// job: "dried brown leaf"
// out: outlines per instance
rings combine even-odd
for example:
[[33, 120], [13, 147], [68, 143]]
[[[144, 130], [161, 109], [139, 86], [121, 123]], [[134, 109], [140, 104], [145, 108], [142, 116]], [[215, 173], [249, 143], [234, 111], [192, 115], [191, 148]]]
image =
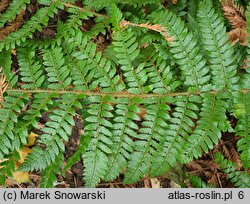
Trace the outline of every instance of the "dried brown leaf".
[[208, 181], [208, 184], [212, 185], [210, 186], [218, 187], [219, 185], [218, 181], [217, 176], [216, 174], [213, 174]]
[[150, 178], [152, 188], [160, 188], [160, 181], [156, 178], [152, 178], [151, 180]]
[[232, 30], [229, 33], [229, 41], [231, 41], [234, 46], [238, 41], [242, 46], [247, 46], [248, 42], [248, 35], [246, 29], [237, 28]]
[[246, 16], [243, 7], [241, 7], [235, 3], [231, 0], [225, 0], [223, 1], [222, 2], [222, 6], [224, 13], [225, 17], [227, 18], [234, 28], [246, 28]]
[[234, 46], [238, 41], [241, 45], [245, 46], [248, 44], [247, 39], [248, 35], [246, 29], [246, 17], [245, 12], [243, 7], [241, 7], [238, 5], [232, 0], [225, 0], [221, 1], [225, 17], [228, 19], [233, 28], [230, 32], [229, 30], [229, 42], [230, 40], [233, 44]]
[[241, 161], [239, 153], [237, 152], [235, 148], [232, 147], [230, 151], [231, 153], [231, 160], [236, 164], [237, 170], [241, 170], [243, 166]]
[[143, 24], [138, 24], [132, 23], [128, 21], [122, 20], [124, 21], [121, 21], [120, 25], [121, 27], [132, 26], [146, 28], [150, 30], [153, 30], [160, 33], [165, 39], [166, 41], [171, 42], [175, 39], [173, 37], [168, 34], [170, 33], [168, 33], [166, 28], [158, 24], [153, 25], [148, 22]]

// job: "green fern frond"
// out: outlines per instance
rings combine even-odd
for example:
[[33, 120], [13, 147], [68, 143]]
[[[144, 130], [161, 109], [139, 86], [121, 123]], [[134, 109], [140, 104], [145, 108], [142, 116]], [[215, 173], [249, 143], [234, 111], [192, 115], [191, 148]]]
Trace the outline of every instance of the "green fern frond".
[[119, 100], [119, 104], [116, 105], [116, 111], [115, 111], [117, 115], [114, 119], [113, 134], [113, 139], [112, 137], [113, 144], [111, 149], [112, 151], [112, 155], [108, 156], [109, 164], [107, 172], [105, 176], [105, 180], [110, 181], [115, 179], [127, 166], [128, 160], [130, 159], [130, 155], [134, 149], [134, 143], [132, 138], [136, 138], [137, 132], [139, 128], [136, 122], [141, 120], [139, 116], [140, 109], [138, 106], [140, 100], [136, 98], [131, 99], [125, 98]]
[[26, 114], [23, 118], [26, 126], [32, 125], [35, 128], [39, 127], [38, 126], [37, 118], [41, 117], [42, 115], [42, 111], [46, 111], [49, 110], [49, 106], [53, 105], [54, 103], [52, 99], [52, 98], [56, 98], [59, 96], [55, 93], [46, 94], [40, 93], [36, 93], [38, 94], [35, 94], [30, 108], [31, 109], [27, 110]]
[[55, 0], [47, 7], [42, 8], [38, 10], [34, 16], [32, 16], [30, 20], [26, 23], [18, 30], [10, 34], [1, 41], [0, 42], [0, 52], [4, 48], [8, 49], [13, 48], [17, 45], [19, 45], [27, 40], [27, 38], [32, 38], [32, 35], [36, 30], [41, 31], [42, 29], [42, 25], [47, 25], [50, 18], [51, 17], [52, 17], [57, 13], [57, 9], [59, 8], [63, 9], [64, 7], [63, 3], [58, 0]]
[[98, 9], [100, 9], [108, 6], [108, 5], [121, 3], [122, 4], [139, 5], [154, 4], [159, 4], [160, 2], [160, 0], [136, 0], [138, 1], [130, 0], [104, 0], [106, 1], [100, 0], [85, 0], [84, 3], [89, 6]]
[[149, 92], [152, 88], [151, 86], [146, 86], [145, 84], [148, 78], [146, 71], [144, 68], [145, 65], [143, 63], [136, 67], [133, 63], [140, 52], [140, 50], [138, 47], [138, 43], [136, 42], [136, 38], [131, 30], [127, 31], [118, 31], [114, 34], [113, 38], [114, 40], [113, 45], [115, 46], [114, 49], [115, 53], [116, 51], [116, 56], [123, 72], [123, 75], [125, 79], [125, 81], [128, 87], [128, 92], [133, 93], [145, 93]]
[[[74, 86], [76, 85], [75, 90], [84, 90], [88, 89], [92, 90], [100, 86], [104, 92], [111, 92], [120, 91], [124, 89], [124, 85], [121, 83], [119, 83], [120, 79], [119, 75], [117, 75], [116, 70], [113, 63], [109, 60], [104, 57], [101, 52], [97, 52], [96, 44], [89, 42], [89, 38], [84, 36], [79, 30], [74, 38], [69, 39], [67, 43], [68, 48], [66, 48], [68, 55], [70, 52], [71, 57], [70, 61], [72, 62], [74, 70], [71, 72]], [[87, 83], [89, 84], [88, 87], [86, 87]]]
[[89, 143], [91, 139], [91, 136], [89, 135], [81, 135], [80, 143], [78, 148], [76, 152], [67, 160], [67, 164], [64, 167], [62, 171], [63, 176], [64, 175], [66, 171], [78, 161], [80, 161], [82, 155], [85, 154], [86, 151], [88, 147]]
[[58, 181], [57, 180], [57, 178], [55, 174], [60, 174], [60, 172], [61, 172], [59, 167], [62, 166], [63, 162], [62, 162], [64, 158], [63, 154], [59, 154], [55, 160], [55, 162], [51, 164], [45, 169], [42, 171], [41, 175], [40, 188], [49, 188], [54, 187], [54, 182]]
[[31, 50], [29, 49], [31, 48], [23, 48], [19, 47], [17, 50], [17, 55], [18, 61], [20, 68], [20, 73], [22, 77], [21, 79], [24, 84], [22, 84], [22, 88], [27, 89], [34, 89], [39, 88], [42, 84], [45, 78], [44, 74], [41, 68], [42, 65], [37, 61], [34, 60], [35, 54], [35, 52]]
[[9, 22], [15, 19], [16, 15], [20, 13], [22, 9], [25, 10], [26, 10], [26, 5], [30, 3], [30, 0], [13, 0], [6, 11], [2, 14], [0, 16], [0, 28], [4, 27], [5, 23]]
[[192, 134], [187, 138], [187, 142], [182, 144], [184, 144], [183, 148], [183, 155], [182, 159], [183, 163], [191, 162], [195, 157], [196, 159], [202, 156], [203, 151], [206, 153], [213, 148], [214, 144], [218, 144], [218, 141], [221, 136], [221, 131], [225, 132], [230, 129], [230, 125], [227, 119], [226, 112], [227, 104], [223, 97], [225, 96], [210, 94], [203, 94], [202, 97], [202, 107], [200, 115], [200, 118], [197, 123], [197, 126], [193, 134]]
[[5, 160], [1, 160], [0, 163], [1, 168], [0, 169], [0, 185], [4, 187], [6, 187], [6, 178], [8, 177], [13, 178], [13, 172], [14, 172], [16, 167], [15, 166], [15, 160], [19, 160], [20, 158], [19, 154], [16, 152], [14, 152], [7, 156], [7, 157]]
[[70, 71], [67, 65], [65, 65], [65, 60], [63, 56], [62, 49], [63, 48], [57, 47], [56, 48], [50, 49], [44, 49], [44, 53], [43, 57], [44, 61], [43, 64], [47, 67], [44, 69], [46, 69], [48, 76], [48, 81], [51, 83], [47, 86], [51, 89], [58, 89], [62, 88], [63, 89], [67, 89], [71, 82], [71, 78], [69, 77]]
[[71, 14], [65, 23], [63, 23], [60, 21], [58, 21], [57, 29], [57, 33], [55, 41], [58, 44], [56, 45], [61, 45], [62, 41], [62, 39], [67, 39], [71, 37], [73, 34], [74, 36], [76, 31], [81, 25], [82, 27], [82, 20], [84, 19], [86, 20], [93, 16], [93, 12], [92, 14], [90, 11], [83, 9], [85, 10], [80, 10], [76, 8], [68, 8], [67, 11]]
[[150, 15], [150, 19], [156, 24], [160, 24], [165, 27], [170, 35], [174, 37], [174, 41], [169, 43], [170, 48], [170, 52], [172, 53], [176, 63], [179, 65], [183, 76], [185, 81], [184, 82], [185, 86], [187, 86], [189, 91], [206, 91], [210, 89], [209, 81], [210, 77], [208, 74], [209, 69], [206, 65], [206, 61], [202, 55], [198, 46], [197, 45], [197, 41], [194, 37], [193, 33], [186, 28], [183, 21], [173, 13], [169, 11], [163, 12], [155, 12]]
[[156, 176], [161, 175], [169, 170], [175, 166], [182, 158], [182, 145], [187, 138], [188, 140], [188, 135], [192, 133], [195, 126], [194, 120], [196, 120], [198, 116], [197, 115], [197, 111], [200, 109], [197, 105], [197, 100], [199, 103], [200, 98], [196, 96], [193, 96], [189, 98], [184, 96], [179, 96], [181, 97], [176, 97], [175, 101], [173, 101], [176, 107], [168, 120], [168, 125], [165, 126], [166, 129], [165, 132], [164, 142], [162, 151], [158, 151], [154, 157], [154, 161], [152, 164], [151, 175]]
[[219, 153], [215, 153], [217, 154], [214, 154], [214, 158], [215, 162], [219, 164], [221, 170], [226, 174], [228, 178], [234, 185], [234, 186], [242, 188], [249, 188], [250, 186], [250, 176], [246, 173], [248, 172], [240, 171], [236, 171], [236, 164], [229, 160], [225, 159], [223, 155]]
[[108, 157], [112, 152], [111, 148], [113, 144], [112, 139], [113, 135], [111, 131], [113, 128], [113, 124], [109, 120], [113, 118], [113, 114], [109, 111], [113, 111], [113, 107], [109, 104], [113, 99], [107, 96], [105, 97], [94, 96], [89, 98], [91, 103], [87, 111], [89, 115], [86, 115], [86, 122], [84, 130], [84, 137], [91, 137], [88, 147], [86, 151], [83, 155], [84, 164], [85, 168], [84, 173], [84, 177], [85, 185], [89, 187], [93, 187], [97, 185], [104, 177], [108, 169], [109, 162]]
[[[235, 186], [242, 187], [249, 186], [249, 177], [246, 173], [250, 165], [250, 131], [250, 103], [250, 73], [249, 69], [250, 47], [244, 47], [239, 43], [232, 46], [228, 40], [227, 33], [231, 27], [225, 26], [226, 18], [221, 14], [220, 1], [202, 0], [198, 2], [193, 0], [164, 1], [160, 0], [87, 0], [81, 1], [67, 0], [7, 1], [1, 9], [0, 20], [0, 155], [0, 185], [5, 183], [7, 177], [11, 177], [15, 169], [14, 160], [19, 161], [18, 153], [29, 141], [31, 132], [39, 133], [34, 146], [19, 169], [23, 171], [37, 171], [41, 176], [40, 187], [53, 187], [57, 182], [57, 175], [64, 175], [76, 162], [83, 163], [83, 186], [88, 187], [96, 187], [102, 181], [112, 181], [118, 178], [124, 178], [124, 183], [134, 183], [145, 177], [168, 175], [172, 177], [174, 170], [174, 181], [187, 181], [186, 186], [207, 187], [200, 177], [185, 174], [184, 164], [214, 152], [220, 138], [225, 142], [230, 135], [230, 144], [237, 142], [236, 148], [245, 172], [236, 171], [234, 165], [220, 156], [215, 156], [216, 160]], [[8, 30], [19, 18], [23, 18], [15, 31]], [[68, 151], [73, 140], [75, 145], [73, 156]], [[247, 30], [249, 31], [250, 11], [248, 6], [247, 19]]]
[[4, 159], [4, 155], [8, 154], [12, 151], [15, 150], [13, 147], [15, 137], [15, 133], [13, 131], [15, 126], [18, 122], [18, 116], [21, 112], [22, 110], [25, 106], [28, 100], [29, 99], [28, 94], [24, 93], [19, 94], [15, 93], [10, 94], [10, 92], [5, 98], [4, 97], [5, 101], [0, 103], [1, 108], [0, 109], [0, 159]]
[[181, 82], [173, 78], [173, 74], [169, 65], [168, 67], [166, 60], [159, 56], [159, 53], [155, 53], [155, 54], [151, 56], [149, 61], [145, 64], [145, 69], [147, 73], [149, 80], [148, 78], [148, 82], [152, 87], [152, 91], [153, 93], [162, 94], [173, 92], [180, 83]]
[[33, 152], [29, 154], [20, 168], [20, 169], [24, 171], [41, 170], [45, 169], [48, 166], [55, 161], [56, 157], [61, 153], [59, 152], [64, 152], [65, 148], [63, 141], [68, 141], [71, 134], [72, 127], [75, 125], [73, 118], [75, 115], [75, 109], [81, 109], [82, 107], [78, 100], [76, 100], [83, 96], [79, 96], [70, 94], [66, 94], [62, 96], [61, 103], [57, 106], [59, 107], [52, 112], [49, 116], [49, 121], [45, 123], [45, 126], [41, 130], [43, 133], [39, 138], [38, 142], [42, 145], [44, 145], [45, 149], [38, 147], [33, 148]]
[[241, 153], [241, 158], [243, 165], [246, 169], [250, 167], [250, 117], [250, 92], [246, 93], [236, 92], [234, 95], [234, 114], [238, 120], [237, 125], [235, 129], [238, 136], [241, 136], [241, 138], [237, 143], [238, 149]]
[[185, 177], [187, 178], [193, 188], [212, 188], [212, 186], [211, 186], [204, 181], [198, 176], [188, 174], [187, 173]]
[[18, 77], [17, 75], [12, 72], [11, 67], [12, 63], [11, 56], [11, 51], [9, 50], [3, 50], [1, 51], [0, 52], [0, 67], [2, 67], [2, 75], [3, 73], [5, 77], [6, 76], [7, 79], [9, 84], [9, 87], [15, 87], [17, 85]]
[[210, 0], [208, 1], [200, 1], [197, 17], [199, 24], [201, 33], [204, 38], [201, 38], [203, 44], [206, 51], [206, 55], [208, 60], [208, 65], [210, 66], [212, 75], [214, 90], [235, 89], [234, 85], [237, 83], [238, 79], [235, 75], [237, 70], [236, 71], [237, 66], [235, 62], [235, 58], [229, 56], [234, 56], [234, 50], [232, 46], [228, 41], [228, 38], [226, 34], [226, 28], [223, 21], [215, 11]]
[[156, 158], [155, 154], [162, 151], [162, 147], [164, 140], [165, 132], [164, 130], [167, 126], [167, 121], [169, 118], [168, 112], [171, 108], [166, 104], [168, 101], [168, 99], [164, 97], [164, 98], [155, 99], [152, 104], [146, 106], [147, 112], [142, 123], [142, 127], [139, 130], [139, 134], [134, 136], [137, 140], [135, 142], [135, 152], [132, 153], [124, 180], [125, 183], [132, 183], [138, 180], [143, 177], [150, 171], [149, 167], [154, 164], [153, 158]]
[[120, 22], [121, 22], [123, 16], [121, 11], [120, 10], [115, 4], [111, 4], [110, 6], [106, 8], [107, 12], [108, 13], [110, 17], [109, 21], [112, 25], [114, 28], [114, 30], [119, 30], [120, 26]]

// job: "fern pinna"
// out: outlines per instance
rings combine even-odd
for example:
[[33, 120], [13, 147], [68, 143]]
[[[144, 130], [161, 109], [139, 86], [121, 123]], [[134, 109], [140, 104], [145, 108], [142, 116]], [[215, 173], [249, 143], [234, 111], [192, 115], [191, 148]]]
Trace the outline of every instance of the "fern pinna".
[[[166, 175], [178, 166], [182, 166], [211, 152], [226, 131], [237, 135], [237, 148], [243, 166], [241, 170], [236, 170], [233, 163], [227, 160], [219, 153], [214, 154], [214, 160], [236, 187], [250, 187], [248, 170], [250, 166], [250, 73], [249, 69], [250, 47], [239, 43], [233, 45], [227, 33], [232, 28], [224, 15], [219, 0], [179, 1], [175, 5], [169, 2], [167, 6], [158, 0], [136, 1], [127, 0], [83, 1], [83, 6], [74, 0], [40, 0], [35, 3], [29, 0], [13, 1], [0, 14], [0, 101], [0, 184], [4, 185], [7, 177], [12, 177], [15, 171], [39, 172], [41, 176], [40, 187], [53, 187], [58, 174], [63, 174], [78, 161], [83, 161], [84, 169], [83, 173], [84, 187], [95, 187], [102, 181], [112, 181], [124, 173], [124, 183], [134, 183], [145, 177], [152, 177]], [[78, 116], [83, 126], [80, 132], [78, 148], [71, 157], [65, 159], [65, 148], [69, 142]], [[39, 135], [32, 150], [17, 170], [14, 163], [19, 157], [18, 153], [28, 142], [29, 133], [36, 131]], [[188, 178], [194, 187], [209, 187], [201, 178], [184, 173], [182, 178]], [[41, 36], [46, 30], [53, 28], [54, 36]], [[14, 26], [19, 17], [23, 19], [20, 26]], [[249, 9], [245, 10], [248, 21], [250, 18]], [[237, 1], [245, 7], [244, 1]], [[37, 7], [34, 12], [30, 13], [33, 7]], [[230, 120], [237, 121], [233, 125]]]

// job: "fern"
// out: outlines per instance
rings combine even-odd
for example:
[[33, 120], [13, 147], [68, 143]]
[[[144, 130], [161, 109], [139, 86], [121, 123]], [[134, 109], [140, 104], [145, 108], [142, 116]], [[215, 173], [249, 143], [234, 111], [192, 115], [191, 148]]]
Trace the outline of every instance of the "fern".
[[54, 49], [48, 49], [44, 50], [44, 56], [43, 54], [44, 63], [45, 67], [46, 65], [46, 70], [48, 74], [48, 80], [50, 83], [48, 86], [48, 88], [55, 89], [61, 89], [59, 88], [65, 89], [69, 86], [71, 82], [71, 78], [69, 77], [68, 77], [70, 72], [67, 66], [67, 65], [64, 64], [64, 60], [62, 50], [62, 48], [58, 47]]
[[113, 140], [112, 138], [113, 144], [111, 149], [113, 154], [108, 157], [109, 161], [109, 166], [107, 172], [105, 176], [105, 180], [112, 180], [116, 178], [127, 166], [128, 160], [130, 159], [130, 155], [134, 149], [134, 143], [131, 137], [135, 138], [137, 134], [136, 132], [139, 128], [135, 121], [140, 121], [140, 117], [138, 115], [141, 109], [137, 105], [140, 100], [136, 98], [130, 99], [120, 99], [120, 103], [116, 105], [116, 112], [117, 116], [113, 119], [115, 123], [113, 129]]
[[75, 96], [70, 94], [62, 96], [61, 105], [60, 103], [57, 110], [56, 108], [50, 116], [49, 115], [50, 120], [46, 123], [44, 128], [42, 128], [43, 134], [39, 138], [40, 143], [46, 146], [44, 150], [40, 147], [35, 147], [31, 154], [29, 154], [26, 160], [20, 168], [22, 170], [43, 170], [47, 166], [54, 162], [59, 153], [64, 151], [65, 147], [63, 141], [68, 141], [69, 137], [71, 133], [71, 128], [74, 124], [73, 116], [75, 115], [75, 108], [81, 108], [81, 104], [76, 100], [79, 96]]
[[85, 181], [85, 185], [89, 187], [93, 187], [97, 185], [100, 181], [100, 179], [103, 179], [108, 168], [108, 155], [112, 153], [111, 146], [113, 143], [111, 139], [112, 137], [112, 133], [109, 129], [114, 127], [111, 122], [107, 119], [113, 118], [113, 114], [110, 112], [114, 108], [106, 102], [113, 100], [109, 97], [101, 97], [97, 96], [89, 98], [89, 99], [92, 104], [89, 105], [88, 113], [89, 115], [86, 119], [87, 124], [85, 124], [84, 133], [84, 137], [91, 137], [88, 147], [84, 156], [85, 169], [84, 173]]
[[221, 132], [229, 130], [229, 124], [226, 117], [226, 110], [227, 104], [222, 98], [226, 96], [221, 95], [205, 94], [203, 97], [202, 110], [201, 108], [200, 119], [197, 123], [197, 126], [193, 134], [187, 139], [187, 143], [182, 147], [184, 156], [183, 158], [184, 163], [191, 161], [195, 158], [201, 157], [203, 152], [207, 153], [213, 148], [214, 144], [218, 144], [218, 140], [221, 136]]
[[[206, 62], [203, 58], [197, 45], [197, 41], [191, 31], [188, 32], [188, 29], [184, 26], [184, 22], [173, 13], [169, 11], [165, 11], [167, 12], [154, 13], [150, 16], [154, 23], [159, 23], [168, 28], [170, 35], [174, 37], [174, 42], [169, 44], [170, 48], [170, 51], [173, 55], [173, 57], [178, 65], [181, 67], [182, 73], [185, 78], [184, 84], [189, 87], [188, 90], [191, 91], [206, 91], [210, 89], [208, 83], [211, 76], [207, 75], [210, 69], [206, 66]], [[160, 20], [164, 18], [164, 21]]]
[[43, 25], [47, 26], [49, 19], [49, 17], [53, 17], [57, 12], [57, 8], [59, 8], [63, 9], [63, 4], [59, 1], [55, 0], [57, 1], [54, 1], [47, 7], [42, 8], [38, 10], [36, 14], [24, 25], [23, 24], [22, 28], [8, 35], [5, 39], [0, 42], [0, 50], [3, 50], [3, 48], [9, 49], [15, 47], [15, 45], [19, 45], [23, 42], [28, 38], [32, 38], [32, 33], [36, 31], [36, 30], [40, 30], [41, 32], [42, 26]]
[[35, 52], [27, 48], [20, 48], [17, 50], [17, 54], [20, 68], [20, 73], [22, 77], [21, 79], [24, 83], [23, 85], [22, 83], [22, 88], [27, 89], [32, 89], [39, 88], [42, 84], [45, 78], [42, 74], [43, 74], [43, 71], [41, 69], [41, 64], [37, 61], [38, 62], [34, 62]]
[[[89, 43], [88, 38], [83, 36], [80, 32], [77, 32], [75, 38], [71, 38], [68, 43], [76, 42], [72, 46], [72, 47], [69, 51], [71, 56], [75, 58], [69, 59], [73, 64], [75, 68], [72, 72], [73, 84], [75, 84], [77, 89], [84, 90], [88, 89], [92, 90], [96, 88], [98, 85], [102, 87], [104, 92], [109, 92], [120, 91], [124, 89], [124, 84], [118, 84], [120, 77], [116, 73], [116, 71], [111, 61], [102, 56], [102, 52], [96, 52], [96, 45], [92, 43]], [[84, 87], [88, 85], [90, 87]], [[91, 81], [94, 80], [94, 82]]]
[[58, 167], [62, 166], [63, 156], [62, 154], [59, 154], [55, 160], [55, 163], [50, 164], [42, 173], [42, 179], [41, 177], [40, 187], [42, 188], [46, 188], [54, 186], [54, 182], [58, 181], [55, 175], [60, 173], [60, 168]]
[[14, 135], [13, 128], [14, 128], [16, 123], [18, 123], [18, 116], [26, 104], [28, 99], [28, 95], [24, 93], [25, 94], [21, 94], [13, 93], [5, 97], [5, 101], [1, 103], [0, 114], [0, 150], [0, 159], [2, 159], [12, 151], [14, 151], [13, 145], [15, 140], [16, 139]]
[[0, 28], [4, 27], [4, 24], [11, 21], [15, 19], [16, 15], [20, 13], [21, 9], [26, 9], [26, 4], [29, 4], [30, 2], [30, 0], [14, 0], [9, 6], [7, 10], [1, 15], [0, 24]]
[[163, 98], [153, 101], [152, 100], [152, 104], [148, 105], [147, 109], [148, 111], [142, 123], [142, 127], [140, 128], [139, 133], [136, 137], [138, 139], [135, 143], [135, 148], [134, 146], [135, 152], [131, 156], [130, 163], [129, 161], [127, 172], [124, 181], [128, 183], [132, 183], [143, 177], [149, 171], [149, 167], [154, 163], [153, 159], [156, 153], [161, 151], [162, 147], [162, 144], [164, 140], [164, 130], [163, 128], [167, 126], [166, 120], [170, 117], [168, 116], [167, 112], [170, 108], [165, 103], [168, 101], [164, 98]]
[[191, 185], [191, 187], [198, 188], [211, 188], [211, 186], [202, 180], [200, 177], [192, 175], [187, 174], [186, 176]]
[[250, 184], [250, 176], [245, 172], [236, 171], [236, 166], [232, 161], [224, 159], [223, 155], [219, 154], [221, 153], [217, 153], [213, 155], [215, 156], [214, 157], [215, 161], [219, 164], [222, 171], [225, 172], [228, 178], [236, 187], [245, 188], [249, 188]]
[[250, 167], [250, 162], [249, 164], [250, 158], [249, 142], [250, 138], [250, 115], [249, 104], [250, 94], [248, 93], [241, 93], [237, 92], [234, 96], [234, 113], [236, 117], [238, 120], [237, 125], [235, 129], [237, 135], [241, 136], [241, 138], [237, 143], [238, 148], [241, 153], [241, 159], [243, 163], [243, 164], [246, 169]]
[[235, 89], [234, 84], [236, 84], [239, 78], [235, 76], [237, 67], [235, 63], [235, 58], [228, 56], [233, 56], [234, 50], [232, 46], [227, 42], [228, 38], [226, 35], [226, 29], [224, 25], [223, 21], [215, 11], [213, 7], [211, 1], [202, 1], [199, 5], [198, 14], [197, 13], [201, 33], [203, 37], [202, 42], [206, 51], [207, 56], [209, 64], [213, 77], [213, 89], [216, 90], [231, 89]]
[[[163, 151], [157, 152], [155, 157], [155, 161], [153, 163], [151, 172], [152, 176], [160, 175], [164, 173], [174, 167], [178, 162], [182, 156], [181, 153], [182, 148], [181, 144], [183, 144], [185, 139], [193, 132], [192, 127], [196, 126], [193, 121], [193, 120], [197, 118], [197, 114], [198, 106], [194, 103], [198, 100], [199, 102], [199, 96], [198, 98], [195, 96], [188, 98], [184, 96], [181, 96], [172, 101], [176, 106], [175, 111], [172, 113], [171, 118], [168, 119], [168, 126], [166, 125], [167, 128], [163, 147]], [[177, 155], [181, 155], [180, 157]]]
[[118, 60], [118, 62], [121, 66], [121, 68], [124, 73], [125, 80], [128, 87], [128, 91], [132, 93], [145, 93], [149, 92], [152, 88], [149, 86], [144, 86], [148, 78], [146, 72], [144, 68], [144, 64], [140, 64], [138, 67], [134, 67], [133, 62], [135, 58], [139, 55], [140, 51], [138, 48], [138, 43], [137, 43], [132, 31], [124, 32], [118, 31], [114, 36], [114, 40], [113, 44], [115, 45], [114, 51], [116, 52], [116, 56]]

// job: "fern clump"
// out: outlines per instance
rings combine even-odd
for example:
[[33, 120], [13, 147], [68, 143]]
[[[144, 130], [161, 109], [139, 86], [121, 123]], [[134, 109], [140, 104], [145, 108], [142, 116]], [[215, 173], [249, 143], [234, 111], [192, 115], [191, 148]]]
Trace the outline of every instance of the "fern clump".
[[[145, 177], [165, 176], [171, 178], [177, 168], [183, 173], [173, 180], [180, 183], [187, 181], [191, 187], [211, 187], [203, 178], [185, 171], [185, 165], [190, 162], [209, 157], [215, 162], [219, 171], [224, 173], [235, 187], [249, 187], [250, 147], [250, 70], [249, 66], [250, 52], [247, 34], [250, 28], [249, 21], [249, 8], [241, 9], [234, 4], [230, 14], [225, 2], [208, 0], [192, 1], [183, 0], [164, 3], [158, 0], [135, 1], [105, 0], [99, 1], [85, 0], [82, 4], [74, 0], [33, 1], [25, 0], [18, 1], [14, 0], [0, 12], [0, 20], [0, 185], [4, 185], [7, 178], [12, 178], [16, 171], [35, 172], [40, 174], [40, 187], [53, 187], [57, 180], [57, 175], [65, 176], [68, 169], [78, 162], [83, 162], [83, 185], [87, 187], [96, 187], [103, 181], [111, 182], [118, 178], [123, 180], [124, 184], [134, 183]], [[221, 153], [214, 154], [225, 139], [226, 135], [232, 135], [231, 142], [237, 150], [237, 161], [241, 164], [238, 170], [231, 160], [226, 160]], [[29, 153], [21, 164], [16, 166], [20, 152], [23, 148], [29, 148]], [[68, 148], [75, 133], [78, 137], [74, 151], [69, 153]], [[34, 131], [38, 136], [30, 146], [30, 136]], [[236, 16], [241, 20], [236, 22]]]

